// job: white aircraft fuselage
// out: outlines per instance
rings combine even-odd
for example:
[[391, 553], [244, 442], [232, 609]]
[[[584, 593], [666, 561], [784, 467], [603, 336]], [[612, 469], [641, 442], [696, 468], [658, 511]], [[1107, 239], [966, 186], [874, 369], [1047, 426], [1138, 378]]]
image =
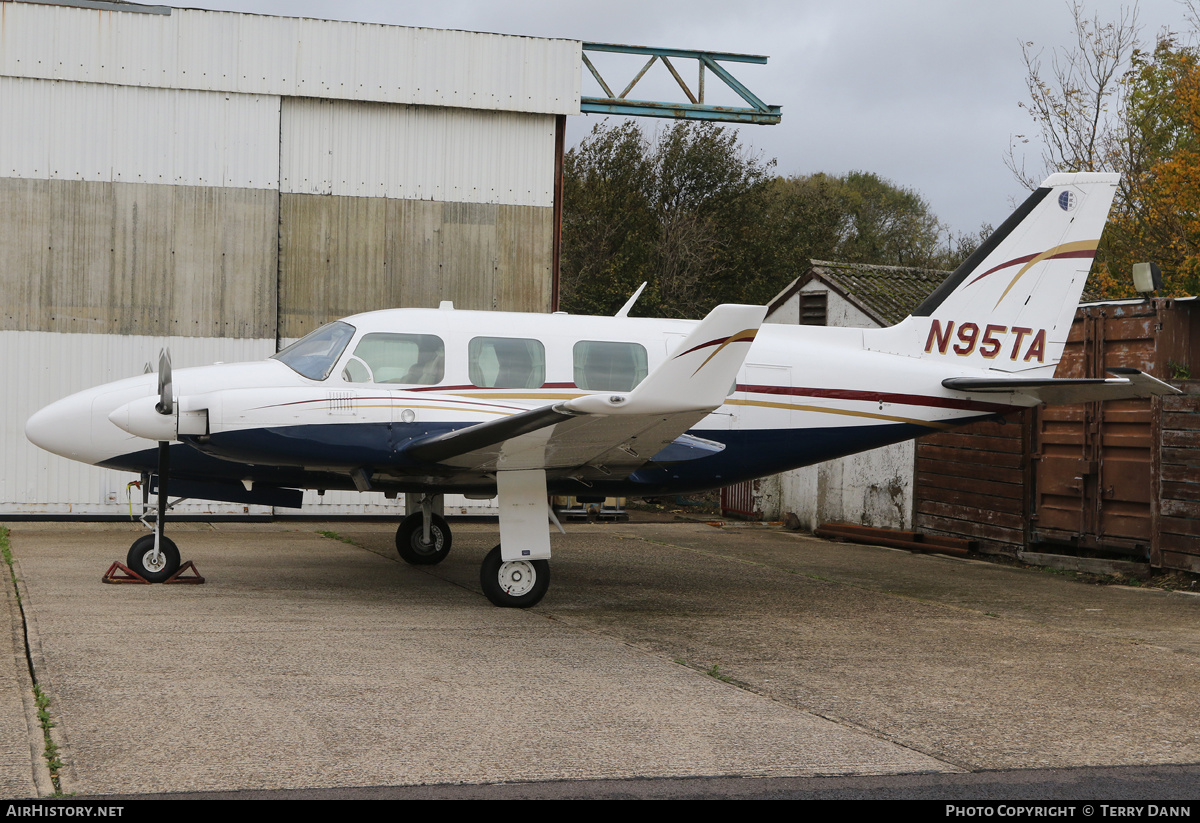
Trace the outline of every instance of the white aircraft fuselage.
[[[354, 489], [350, 471], [367, 467], [372, 489], [485, 493], [496, 489], [492, 471], [442, 473], [405, 458], [405, 445], [425, 438], [592, 393], [576, 384], [575, 349], [580, 342], [610, 342], [636, 346], [645, 354], [647, 373], [660, 365], [698, 323], [694, 321], [396, 308], [344, 318], [351, 335], [322, 380], [304, 375], [278, 360], [174, 369], [172, 378], [186, 418], [189, 405], [207, 412], [194, 434], [176, 434], [177, 419], [154, 414], [157, 375], [147, 374], [80, 392], [45, 409], [29, 421], [29, 438], [58, 454], [97, 465], [140, 473], [156, 471], [158, 440], [172, 440], [172, 479], [258, 483], [300, 488]], [[970, 370], [871, 349], [881, 330], [762, 325], [750, 347], [732, 393], [689, 432], [725, 448], [672, 464], [670, 451], [624, 478], [606, 475], [602, 466], [564, 466], [549, 469], [550, 490], [555, 493], [654, 494], [710, 488], [817, 462], [1010, 411], [1039, 401], [1010, 392], [983, 401], [941, 387], [944, 377], [972, 374]], [[358, 344], [369, 335], [396, 333], [438, 338], [444, 346], [445, 372], [436, 383], [419, 386], [353, 379], [347, 367]], [[474, 386], [469, 373], [469, 342], [476, 338], [511, 339], [519, 335], [545, 347], [544, 378], [539, 386]]]

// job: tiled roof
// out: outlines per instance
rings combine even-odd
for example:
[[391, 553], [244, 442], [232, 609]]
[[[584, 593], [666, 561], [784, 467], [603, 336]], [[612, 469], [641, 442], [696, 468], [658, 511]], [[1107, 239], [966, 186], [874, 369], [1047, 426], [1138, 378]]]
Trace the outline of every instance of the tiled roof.
[[[950, 276], [951, 272], [931, 269], [844, 263], [810, 260], [808, 269], [768, 303], [768, 315], [809, 282], [816, 280], [828, 286], [884, 327], [898, 323], [910, 314], [939, 285]], [[1098, 297], [1086, 290], [1081, 294], [1081, 303], [1098, 301]]]
[[816, 279], [831, 287], [882, 326], [889, 326], [899, 322], [911, 313], [951, 272], [903, 267], [840, 263], [812, 260], [808, 270], [794, 281], [768, 304], [772, 310], [809, 282]]

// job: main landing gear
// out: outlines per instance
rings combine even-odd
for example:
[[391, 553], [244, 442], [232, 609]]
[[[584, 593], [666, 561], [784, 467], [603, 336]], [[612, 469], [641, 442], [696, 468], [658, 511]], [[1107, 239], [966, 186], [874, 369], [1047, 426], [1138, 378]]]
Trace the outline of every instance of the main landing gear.
[[[500, 512], [501, 543], [488, 552], [480, 567], [480, 582], [483, 593], [491, 603], [499, 607], [528, 608], [539, 603], [547, 592], [550, 581], [549, 563], [550, 547], [546, 513], [554, 515], [548, 504], [545, 470], [515, 470], [496, 472]], [[399, 525], [396, 535], [396, 548], [402, 560], [414, 565], [434, 565], [445, 559], [451, 548], [451, 531], [444, 518], [432, 512], [434, 497], [425, 493], [420, 500], [420, 510], [409, 514]], [[503, 547], [515, 547], [510, 551]]]

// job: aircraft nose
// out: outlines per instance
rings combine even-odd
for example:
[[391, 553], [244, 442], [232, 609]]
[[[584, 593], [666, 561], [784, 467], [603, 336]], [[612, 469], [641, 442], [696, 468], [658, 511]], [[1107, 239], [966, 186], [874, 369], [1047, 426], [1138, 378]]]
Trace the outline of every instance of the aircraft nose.
[[83, 460], [90, 449], [90, 401], [74, 395], [55, 402], [43, 408], [30, 417], [26, 423], [25, 430], [27, 439], [44, 450], [75, 460]]

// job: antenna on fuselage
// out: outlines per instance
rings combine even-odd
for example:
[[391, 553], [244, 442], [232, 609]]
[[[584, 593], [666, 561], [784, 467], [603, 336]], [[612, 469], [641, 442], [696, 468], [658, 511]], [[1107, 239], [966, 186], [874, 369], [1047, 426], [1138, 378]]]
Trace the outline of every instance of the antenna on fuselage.
[[641, 285], [623, 306], [616, 312], [615, 317], [628, 317], [630, 311], [648, 284], [648, 281], [644, 281]]

